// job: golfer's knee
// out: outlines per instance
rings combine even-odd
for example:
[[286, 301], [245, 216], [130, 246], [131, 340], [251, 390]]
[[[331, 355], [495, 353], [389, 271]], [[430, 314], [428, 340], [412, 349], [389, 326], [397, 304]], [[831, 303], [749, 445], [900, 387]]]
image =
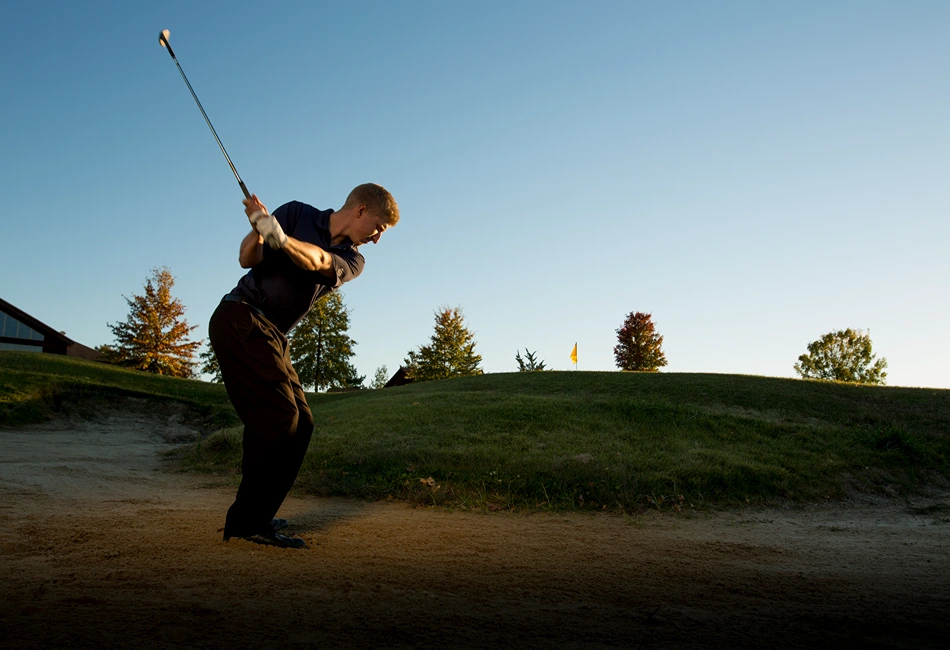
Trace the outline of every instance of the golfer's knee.
[[269, 425], [275, 431], [282, 434], [292, 434], [297, 430], [299, 419], [299, 415], [295, 406], [292, 405], [276, 409], [271, 413], [271, 419]]

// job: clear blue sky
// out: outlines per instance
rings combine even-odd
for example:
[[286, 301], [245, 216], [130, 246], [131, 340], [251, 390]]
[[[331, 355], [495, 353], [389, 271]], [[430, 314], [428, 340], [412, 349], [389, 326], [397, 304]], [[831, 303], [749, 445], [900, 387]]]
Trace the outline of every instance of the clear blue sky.
[[157, 42], [159, 30], [169, 28], [176, 54], [248, 187], [272, 209], [290, 199], [336, 209], [354, 184], [370, 181], [387, 186], [400, 204], [403, 220], [375, 246], [365, 246], [366, 271], [343, 291], [351, 312], [357, 369], [369, 378], [382, 363], [394, 372], [408, 351], [428, 341], [439, 305], [462, 306], [487, 372], [515, 371], [514, 353], [527, 347], [556, 370], [572, 368], [568, 353], [578, 341], [580, 370], [614, 370], [615, 331], [631, 310], [653, 313], [672, 372], [721, 372], [787, 377], [809, 342], [834, 329], [870, 329], [876, 352], [889, 360], [888, 384], [950, 388], [950, 218], [950, 38], [950, 4], [944, 1], [728, 2], [169, 2], [67, 2], [10, 4], [0, 51], [4, 253], [0, 257], [1, 297], [90, 347], [113, 340], [107, 325], [126, 319], [125, 296], [140, 292], [152, 268], [168, 265], [197, 337], [205, 339], [210, 312], [241, 275], [237, 246], [248, 229], [239, 188], [170, 58]]

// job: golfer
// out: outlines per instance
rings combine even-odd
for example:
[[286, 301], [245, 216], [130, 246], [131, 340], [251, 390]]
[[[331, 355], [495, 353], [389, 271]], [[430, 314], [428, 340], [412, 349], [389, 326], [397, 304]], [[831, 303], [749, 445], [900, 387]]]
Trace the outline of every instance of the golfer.
[[256, 543], [288, 548], [304, 548], [304, 540], [276, 532], [287, 526], [286, 520], [274, 518], [296, 478], [313, 432], [313, 419], [299, 379], [291, 363], [287, 335], [320, 297], [360, 275], [365, 262], [357, 247], [368, 242], [377, 243], [384, 232], [399, 221], [399, 210], [391, 194], [378, 184], [362, 184], [353, 189], [340, 210], [319, 210], [300, 202], [286, 203], [270, 214], [256, 195], [242, 202], [253, 229], [241, 242], [239, 258], [242, 268], [250, 269], [217, 307], [209, 323], [210, 342], [219, 363], [227, 393], [244, 426], [243, 439], [242, 480], [225, 520], [224, 541], [236, 536]]

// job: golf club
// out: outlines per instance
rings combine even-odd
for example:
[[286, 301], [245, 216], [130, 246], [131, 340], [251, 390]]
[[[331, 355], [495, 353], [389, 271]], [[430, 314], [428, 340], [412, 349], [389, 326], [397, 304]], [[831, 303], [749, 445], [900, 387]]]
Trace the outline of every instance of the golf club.
[[226, 151], [213, 126], [175, 55], [173, 50], [168, 40], [170, 34], [169, 30], [165, 29], [160, 32], [159, 41], [162, 46], [167, 49], [175, 63], [205, 120], [212, 132], [216, 141], [225, 157], [246, 198], [251, 196]]

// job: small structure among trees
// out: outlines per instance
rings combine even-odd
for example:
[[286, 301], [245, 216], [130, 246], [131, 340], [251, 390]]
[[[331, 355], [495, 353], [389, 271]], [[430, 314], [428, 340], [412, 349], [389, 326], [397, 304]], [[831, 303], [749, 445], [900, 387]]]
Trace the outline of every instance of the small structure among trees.
[[403, 366], [402, 365], [384, 385], [383, 388], [389, 388], [406, 385], [413, 383], [412, 378], [407, 375], [407, 369]]
[[874, 359], [870, 334], [849, 328], [844, 330], [830, 332], [808, 345], [806, 354], [801, 355], [793, 368], [803, 378], [881, 385], [885, 384], [887, 362], [886, 358]]
[[146, 280], [144, 295], [134, 295], [130, 298], [124, 297], [131, 309], [125, 323], [107, 324], [115, 337], [115, 346], [103, 345], [99, 349], [105, 361], [152, 373], [189, 378], [193, 377], [196, 363], [194, 357], [202, 342], [189, 340], [189, 334], [198, 326], [190, 326], [184, 318], [185, 308], [181, 301], [172, 296], [171, 290], [175, 282], [173, 275], [167, 267], [153, 269], [151, 277]]
[[480, 364], [483, 357], [475, 353], [474, 334], [466, 327], [461, 307], [452, 308], [444, 306], [435, 312], [435, 330], [428, 345], [421, 346], [416, 350], [409, 352], [403, 364], [406, 378], [412, 381], [422, 381], [483, 374]]
[[334, 291], [321, 297], [292, 331], [290, 337], [290, 354], [292, 362], [303, 386], [320, 390], [351, 390], [363, 388], [364, 376], [359, 376], [351, 361], [355, 353], [353, 349], [357, 344], [348, 334], [350, 310], [345, 306], [340, 292]]
[[624, 371], [640, 371], [654, 372], [668, 364], [662, 349], [663, 337], [656, 332], [651, 313], [631, 312], [626, 318], [621, 328], [617, 330], [618, 343], [614, 350], [614, 354], [617, 366]]

